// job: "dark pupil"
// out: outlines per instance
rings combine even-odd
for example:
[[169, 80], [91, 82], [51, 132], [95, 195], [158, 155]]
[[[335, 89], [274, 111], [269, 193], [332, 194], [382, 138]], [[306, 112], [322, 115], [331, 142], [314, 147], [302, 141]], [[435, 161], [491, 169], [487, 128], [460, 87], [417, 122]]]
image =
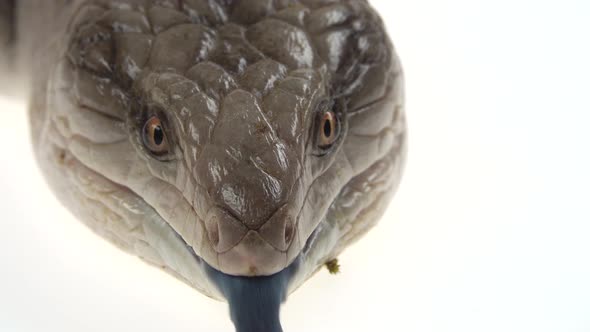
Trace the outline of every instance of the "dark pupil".
[[164, 139], [164, 134], [161, 126], [157, 125], [159, 126], [155, 126], [153, 134], [153, 137], [154, 143], [158, 146], [162, 144]]
[[324, 123], [323, 129], [325, 137], [330, 138], [332, 134], [332, 129], [331, 122], [330, 120], [326, 120]]

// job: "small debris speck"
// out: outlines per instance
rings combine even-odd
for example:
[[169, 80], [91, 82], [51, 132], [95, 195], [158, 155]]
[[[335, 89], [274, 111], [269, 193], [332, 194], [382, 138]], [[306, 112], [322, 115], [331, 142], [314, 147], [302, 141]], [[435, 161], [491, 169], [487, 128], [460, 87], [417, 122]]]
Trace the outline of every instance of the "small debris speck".
[[338, 259], [332, 259], [325, 264], [330, 274], [335, 275], [339, 273], [340, 273], [340, 266], [338, 262]]

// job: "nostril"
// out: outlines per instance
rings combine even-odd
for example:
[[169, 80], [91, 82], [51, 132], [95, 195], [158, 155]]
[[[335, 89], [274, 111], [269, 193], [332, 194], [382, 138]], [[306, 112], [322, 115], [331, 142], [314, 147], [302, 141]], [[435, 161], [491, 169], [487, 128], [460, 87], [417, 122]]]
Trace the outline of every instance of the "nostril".
[[293, 238], [294, 232], [294, 223], [292, 218], [291, 217], [287, 217], [286, 219], [284, 233], [285, 244], [288, 246], [289, 246]]
[[258, 231], [258, 232], [264, 240], [277, 249], [281, 251], [286, 251], [292, 243], [296, 233], [296, 225], [292, 210], [286, 204], [274, 214]]
[[205, 222], [206, 231], [211, 245], [216, 252], [221, 253], [229, 250], [239, 243], [242, 238], [244, 237], [248, 230], [244, 225], [222, 209], [213, 208], [209, 213]]
[[207, 230], [210, 242], [211, 242], [212, 246], [217, 247], [219, 244], [220, 239], [219, 232], [220, 234], [219, 227], [219, 218], [218, 216], [214, 216], [209, 219], [209, 226], [208, 224]]

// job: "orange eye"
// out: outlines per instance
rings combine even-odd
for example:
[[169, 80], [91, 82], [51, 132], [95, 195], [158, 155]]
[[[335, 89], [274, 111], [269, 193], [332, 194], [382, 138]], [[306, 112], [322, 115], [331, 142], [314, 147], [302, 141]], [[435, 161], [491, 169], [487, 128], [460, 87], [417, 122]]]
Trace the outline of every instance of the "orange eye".
[[335, 113], [331, 111], [327, 111], [321, 115], [319, 130], [319, 138], [318, 143], [319, 147], [324, 149], [328, 148], [334, 144], [338, 137], [338, 119], [335, 114]]
[[169, 148], [168, 143], [161, 120], [157, 117], [153, 115], [145, 124], [143, 130], [143, 141], [145, 145], [153, 154], [158, 155], [162, 155], [168, 152]]

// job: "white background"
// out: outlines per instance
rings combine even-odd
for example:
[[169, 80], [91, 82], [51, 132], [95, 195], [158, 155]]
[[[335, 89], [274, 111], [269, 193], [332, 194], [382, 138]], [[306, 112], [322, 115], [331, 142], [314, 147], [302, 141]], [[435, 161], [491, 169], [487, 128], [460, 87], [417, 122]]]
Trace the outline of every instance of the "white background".
[[[341, 257], [342, 273], [334, 277], [323, 271], [292, 295], [281, 312], [285, 331], [556, 331], [590, 331], [590, 130], [590, 3], [584, 0], [537, 1], [409, 0], [375, 0], [402, 58], [407, 78], [407, 108], [410, 130], [409, 159], [401, 189], [380, 225]], [[225, 304], [207, 299], [171, 277], [119, 251], [92, 234], [60, 207], [47, 189], [31, 158], [24, 105], [0, 98], [0, 134], [2, 159], [0, 165], [0, 331], [232, 331]]]

